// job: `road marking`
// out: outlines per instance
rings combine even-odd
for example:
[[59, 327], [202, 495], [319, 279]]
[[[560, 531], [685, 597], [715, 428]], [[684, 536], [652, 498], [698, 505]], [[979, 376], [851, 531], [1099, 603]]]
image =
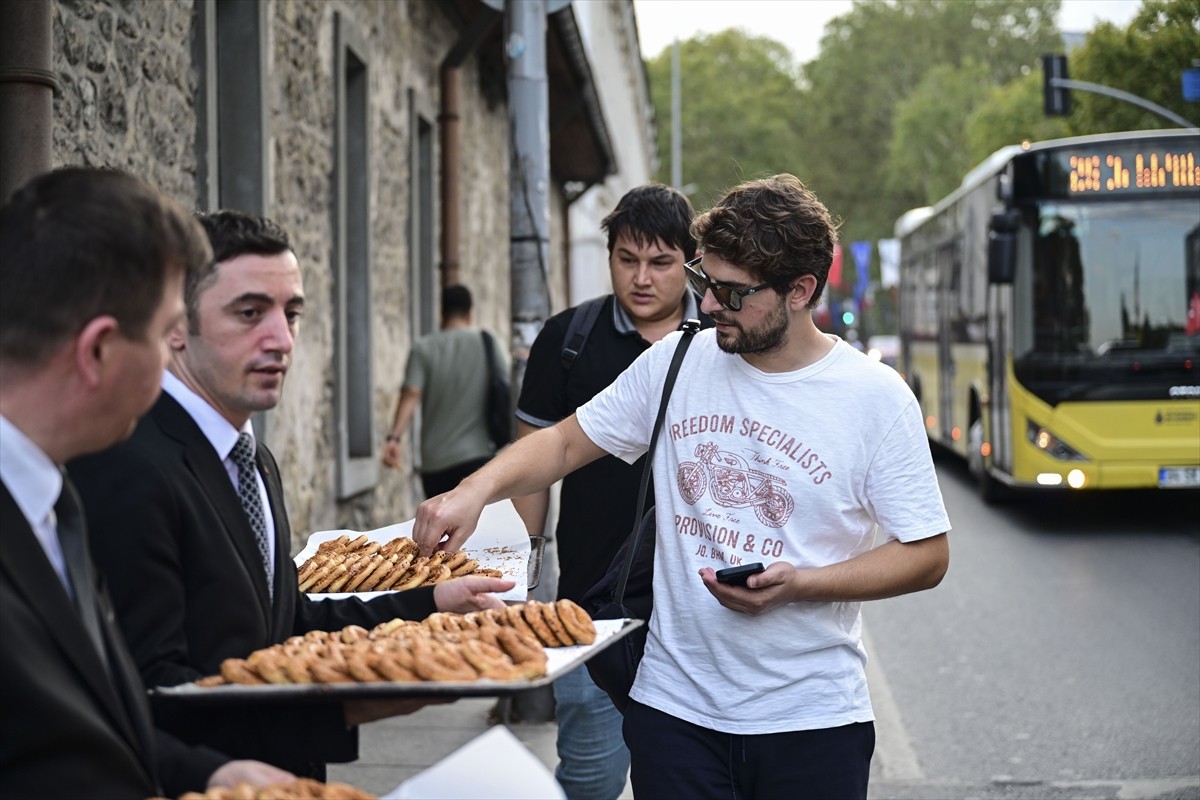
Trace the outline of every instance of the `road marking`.
[[862, 634], [863, 644], [868, 654], [866, 669], [867, 680], [875, 716], [876, 747], [875, 754], [881, 764], [881, 780], [924, 780], [924, 774], [903, 723], [899, 708], [894, 698], [883, 670], [879, 663], [878, 653], [872, 645], [864, 623]]

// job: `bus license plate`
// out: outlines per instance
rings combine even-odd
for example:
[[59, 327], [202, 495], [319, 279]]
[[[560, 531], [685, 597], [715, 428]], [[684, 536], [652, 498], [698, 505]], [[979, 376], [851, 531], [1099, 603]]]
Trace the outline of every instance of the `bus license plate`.
[[1175, 488], [1200, 487], [1200, 466], [1195, 467], [1170, 467], [1160, 468], [1158, 484], [1160, 488]]

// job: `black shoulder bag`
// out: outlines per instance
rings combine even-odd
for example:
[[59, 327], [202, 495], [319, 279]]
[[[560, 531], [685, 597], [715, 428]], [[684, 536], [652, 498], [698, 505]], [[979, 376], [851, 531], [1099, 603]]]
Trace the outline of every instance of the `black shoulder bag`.
[[510, 382], [505, 374], [496, 351], [497, 344], [487, 330], [481, 330], [487, 364], [487, 382], [485, 416], [489, 436], [497, 451], [513, 441], [513, 417]]
[[618, 551], [602, 579], [583, 596], [581, 604], [593, 619], [641, 618], [645, 623], [590, 658], [586, 665], [594, 683], [608, 694], [615, 706], [623, 713], [630, 703], [629, 694], [644, 652], [653, 604], [653, 565], [656, 529], [654, 505], [644, 512], [655, 447], [664, 419], [670, 395], [685, 353], [700, 325], [696, 320], [686, 320], [681, 328], [683, 332], [665, 380], [659, 409], [647, 452], [639, 493], [634, 529]]

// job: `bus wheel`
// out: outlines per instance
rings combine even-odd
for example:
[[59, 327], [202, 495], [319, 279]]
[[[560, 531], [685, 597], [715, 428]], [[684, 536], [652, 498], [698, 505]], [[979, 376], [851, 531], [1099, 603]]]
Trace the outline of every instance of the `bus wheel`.
[[1002, 502], [1006, 499], [1005, 487], [993, 478], [987, 470], [981, 451], [983, 441], [982, 420], [978, 419], [970, 426], [968, 438], [968, 470], [975, 479], [981, 499], [988, 504], [996, 504]]

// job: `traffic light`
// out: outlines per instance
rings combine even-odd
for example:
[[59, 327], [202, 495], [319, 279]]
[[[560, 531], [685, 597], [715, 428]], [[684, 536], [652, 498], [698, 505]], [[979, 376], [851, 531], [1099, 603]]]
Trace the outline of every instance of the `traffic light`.
[[842, 315], [842, 321], [845, 326], [849, 326], [853, 325], [855, 320], [855, 316], [854, 312], [850, 310], [845, 310]]
[[1067, 63], [1066, 55], [1044, 54], [1042, 58], [1043, 64], [1043, 88], [1044, 112], [1046, 116], [1069, 116], [1071, 102], [1069, 89], [1054, 85], [1053, 78], [1068, 80]]

